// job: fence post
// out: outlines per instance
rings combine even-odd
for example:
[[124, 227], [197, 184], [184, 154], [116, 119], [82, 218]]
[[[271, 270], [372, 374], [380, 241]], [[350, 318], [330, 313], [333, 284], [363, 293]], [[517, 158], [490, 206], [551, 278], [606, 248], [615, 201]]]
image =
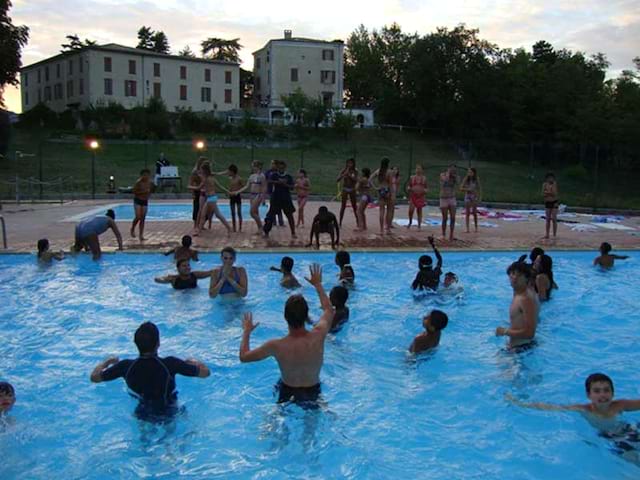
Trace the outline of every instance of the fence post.
[[42, 141], [40, 141], [38, 145], [39, 168], [39, 183], [40, 181], [39, 190], [39, 195], [41, 201], [43, 198], [43, 168], [42, 147]]
[[19, 183], [19, 177], [20, 176], [16, 175], [16, 185], [15, 189], [16, 199], [16, 204], [19, 205], [20, 205], [20, 193], [19, 188], [20, 190]]

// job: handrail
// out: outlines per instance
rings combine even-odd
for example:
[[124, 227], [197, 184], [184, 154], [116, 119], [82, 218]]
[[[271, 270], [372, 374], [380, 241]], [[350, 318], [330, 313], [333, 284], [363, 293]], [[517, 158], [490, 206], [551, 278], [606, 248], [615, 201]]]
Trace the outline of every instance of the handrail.
[[2, 226], [2, 234], [4, 250], [8, 248], [7, 245], [6, 228], [5, 221], [2, 215], [0, 215], [0, 222]]

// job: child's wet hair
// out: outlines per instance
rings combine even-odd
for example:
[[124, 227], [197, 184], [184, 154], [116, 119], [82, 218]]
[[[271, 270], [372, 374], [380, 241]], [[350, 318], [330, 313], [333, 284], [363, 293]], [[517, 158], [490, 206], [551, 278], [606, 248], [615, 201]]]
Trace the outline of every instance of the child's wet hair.
[[605, 382], [610, 385], [612, 394], [614, 393], [614, 386], [612, 381], [610, 377], [605, 374], [601, 373], [594, 373], [589, 375], [585, 381], [585, 388], [587, 395], [590, 394], [591, 386], [594, 382]]
[[362, 174], [363, 176], [369, 178], [371, 174], [371, 170], [367, 167], [363, 167], [365, 168], [362, 168]]
[[189, 259], [187, 258], [182, 258], [176, 262], [176, 268], [179, 269], [182, 263], [189, 263]]
[[426, 268], [430, 268], [432, 264], [432, 259], [430, 255], [423, 255], [419, 257], [419, 268], [421, 269]]
[[431, 325], [437, 330], [443, 330], [448, 324], [448, 316], [443, 312], [439, 310], [432, 310], [429, 315]]
[[611, 244], [607, 242], [603, 242], [600, 247], [600, 252], [603, 254], [608, 254], [612, 249], [612, 248]]
[[109, 217], [113, 220], [115, 220], [115, 213], [113, 209], [108, 209], [105, 214], [105, 215]]
[[349, 294], [348, 290], [343, 286], [339, 285], [333, 287], [330, 292], [329, 296], [332, 306], [339, 308], [344, 307], [348, 299]]
[[1, 382], [0, 383], [0, 394], [6, 395], [15, 396], [15, 389], [10, 383], [3, 381]]
[[527, 280], [529, 280], [531, 276], [531, 267], [523, 262], [513, 262], [507, 269], [506, 273], [511, 274], [512, 272], [517, 273], [524, 275]]
[[181, 243], [183, 247], [188, 248], [192, 245], [192, 237], [189, 235], [184, 235], [181, 240]]
[[445, 279], [447, 278], [451, 278], [455, 280], [456, 281], [458, 281], [458, 279], [457, 275], [453, 272], [450, 271], [445, 274]]
[[228, 171], [235, 175], [236, 174], [238, 173], [238, 167], [234, 164], [230, 164], [228, 168]]
[[350, 264], [350, 253], [344, 250], [342, 250], [337, 252], [335, 257], [335, 261], [338, 266], [342, 267], [348, 264]]
[[308, 312], [308, 305], [304, 297], [300, 293], [289, 297], [285, 305], [284, 315], [288, 325], [294, 328], [299, 328], [304, 326], [309, 321]]
[[530, 257], [531, 262], [534, 262], [538, 256], [545, 254], [545, 250], [539, 247], [535, 247], [531, 250], [530, 254], [529, 259]]
[[39, 240], [38, 240], [37, 244], [38, 256], [39, 256], [45, 251], [49, 248], [49, 243], [48, 239], [44, 238]]
[[292, 257], [286, 256], [282, 258], [281, 263], [281, 270], [285, 273], [291, 273], [292, 270], [294, 265], [294, 260]]
[[324, 214], [328, 213], [328, 208], [325, 206], [320, 206], [318, 210], [319, 215], [320, 214]]

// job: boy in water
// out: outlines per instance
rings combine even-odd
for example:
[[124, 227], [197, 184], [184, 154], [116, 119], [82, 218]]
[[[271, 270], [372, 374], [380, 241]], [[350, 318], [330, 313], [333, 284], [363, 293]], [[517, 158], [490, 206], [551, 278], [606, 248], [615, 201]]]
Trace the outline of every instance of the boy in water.
[[48, 239], [45, 238], [38, 240], [37, 244], [38, 254], [37, 252], [38, 261], [45, 263], [50, 263], [54, 259], [60, 262], [64, 257], [64, 253], [61, 251], [57, 252], [53, 252], [49, 249], [50, 245]]
[[234, 163], [228, 166], [228, 174], [230, 179], [229, 188], [229, 197], [233, 232], [236, 232], [236, 213], [238, 220], [238, 231], [242, 232], [242, 225], [243, 221], [242, 216], [242, 198], [240, 193], [230, 193], [232, 192], [236, 192], [244, 187], [245, 183], [243, 179], [238, 174], [238, 168]]
[[622, 260], [630, 258], [625, 255], [621, 255], [611, 254], [612, 246], [607, 242], [603, 242], [600, 247], [600, 253], [601, 255], [595, 258], [593, 264], [598, 265], [603, 268], [613, 268], [615, 259]]
[[10, 383], [6, 382], [0, 382], [0, 415], [6, 414], [13, 406], [16, 400], [14, 387]]
[[310, 235], [310, 241], [307, 245], [307, 247], [312, 246], [314, 234], [316, 239], [316, 249], [319, 249], [319, 233], [329, 233], [331, 240], [331, 246], [334, 250], [340, 242], [340, 228], [336, 216], [328, 210], [327, 206], [321, 206], [318, 211], [318, 214], [314, 217]]
[[445, 275], [443, 283], [444, 287], [447, 288], [454, 286], [458, 283], [458, 278], [456, 274], [452, 272], [447, 272]]
[[432, 268], [432, 258], [428, 255], [422, 255], [419, 259], [419, 270], [412, 284], [412, 289], [415, 290], [419, 289], [420, 290], [427, 289], [436, 290], [439, 284], [441, 273], [442, 275], [442, 257], [435, 246], [433, 236], [429, 236], [428, 240], [433, 250], [437, 260], [436, 269]]
[[346, 251], [342, 250], [336, 253], [335, 260], [336, 265], [340, 268], [339, 281], [342, 285], [347, 286], [353, 286], [355, 278], [355, 274], [353, 269], [350, 263], [350, 254]]
[[292, 272], [294, 261], [291, 257], [286, 256], [282, 258], [280, 268], [274, 267], [270, 267], [270, 271], [276, 271], [282, 273], [282, 278], [280, 284], [282, 287], [291, 289], [300, 287], [300, 284]]
[[189, 235], [183, 235], [181, 242], [181, 246], [175, 247], [164, 254], [166, 256], [173, 254], [176, 261], [177, 262], [184, 259], [189, 260], [198, 261], [198, 251], [191, 249], [192, 241], [192, 237]]
[[337, 333], [345, 322], [349, 319], [350, 312], [346, 304], [349, 294], [347, 289], [343, 285], [339, 285], [332, 288], [329, 295], [330, 301], [332, 305], [335, 309], [335, 313], [333, 317], [330, 333]]
[[415, 337], [409, 348], [410, 353], [419, 353], [437, 346], [440, 340], [441, 332], [448, 324], [448, 316], [443, 312], [439, 310], [432, 310], [429, 314], [423, 318], [423, 324], [425, 331]]

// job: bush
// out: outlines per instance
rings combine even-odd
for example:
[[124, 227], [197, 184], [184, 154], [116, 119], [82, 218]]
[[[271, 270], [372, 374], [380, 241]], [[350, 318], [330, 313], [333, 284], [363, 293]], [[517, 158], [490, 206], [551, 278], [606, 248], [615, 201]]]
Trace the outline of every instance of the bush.
[[252, 118], [250, 112], [245, 112], [244, 117], [238, 128], [239, 133], [242, 135], [252, 137], [264, 137], [266, 133], [264, 127], [257, 121]]
[[52, 128], [56, 126], [57, 120], [57, 114], [43, 103], [41, 102], [29, 110], [21, 115], [18, 125], [19, 128]]
[[585, 167], [581, 164], [576, 164], [566, 167], [563, 171], [563, 175], [570, 179], [581, 181], [589, 179], [589, 173]]

